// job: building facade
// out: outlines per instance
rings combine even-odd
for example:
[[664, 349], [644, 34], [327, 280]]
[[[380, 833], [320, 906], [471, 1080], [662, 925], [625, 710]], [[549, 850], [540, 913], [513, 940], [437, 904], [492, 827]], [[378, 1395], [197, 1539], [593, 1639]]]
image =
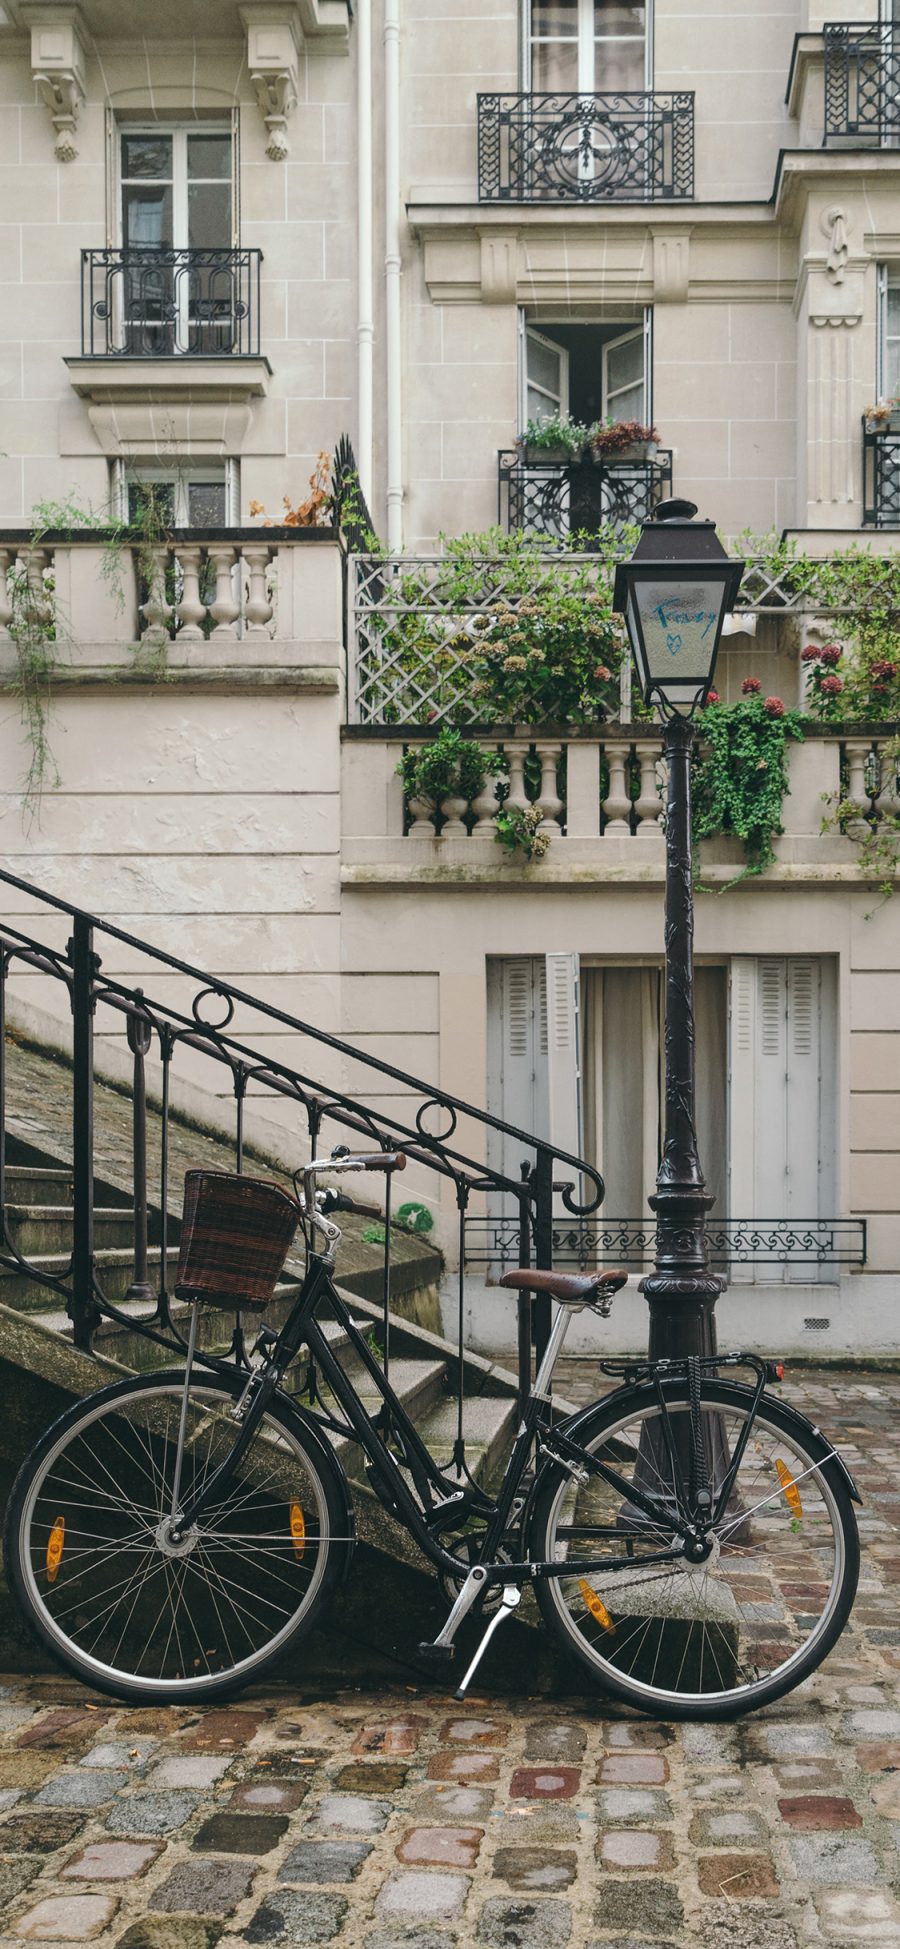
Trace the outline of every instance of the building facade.
[[[374, 525], [396, 558], [429, 564], [449, 538], [498, 526], [556, 547], [602, 520], [641, 519], [665, 492], [692, 498], [729, 538], [778, 531], [821, 559], [852, 544], [890, 555], [900, 526], [900, 430], [866, 410], [900, 392], [900, 25], [872, 0], [836, 24], [805, 0], [754, 10], [668, 0], [525, 0], [493, 9], [438, 0], [304, 0], [162, 0], [145, 19], [106, 0], [6, 0], [0, 11], [0, 179], [6, 192], [0, 517], [7, 569], [5, 686], [16, 689], [15, 575], [54, 609], [51, 740], [61, 783], [23, 815], [21, 738], [13, 695], [4, 719], [3, 863], [150, 938], [181, 939], [187, 958], [280, 996], [291, 1011], [601, 1165], [608, 1181], [604, 1238], [559, 1239], [559, 1253], [628, 1252], [637, 1279], [658, 1148], [663, 853], [652, 726], [495, 734], [540, 806], [552, 845], [539, 864], [504, 857], [494, 841], [492, 803], [414, 812], [395, 770], [441, 708], [425, 678], [418, 711], [366, 683], [388, 667], [400, 569], [346, 561], [338, 539], [262, 526], [304, 500], [318, 457], [348, 432]], [[709, 847], [697, 931], [701, 1146], [732, 1282], [722, 1332], [825, 1351], [895, 1345], [900, 1229], [900, 921], [863, 875], [851, 833], [822, 831], [822, 794], [856, 793], [860, 817], [894, 819], [898, 794], [882, 728], [797, 745], [775, 867], [737, 888], [734, 842]], [[721, 692], [734, 697], [748, 672], [791, 705], [801, 698], [801, 643], [827, 640], [833, 620], [759, 582], [723, 651]], [[659, 437], [618, 459], [559, 461], [521, 443], [526, 423], [551, 413], [649, 425]], [[501, 1211], [472, 1214], [469, 1337], [496, 1345], [511, 1325], [490, 1281], [507, 1248]], [[139, 524], [150, 504], [158, 526], [139, 546], [110, 548], [96, 534], [105, 519]], [[629, 1290], [620, 1337], [642, 1340], [642, 1301]], [[40, 1025], [46, 997], [21, 983], [22, 1019]], [[166, 677], [133, 651], [165, 642]]]

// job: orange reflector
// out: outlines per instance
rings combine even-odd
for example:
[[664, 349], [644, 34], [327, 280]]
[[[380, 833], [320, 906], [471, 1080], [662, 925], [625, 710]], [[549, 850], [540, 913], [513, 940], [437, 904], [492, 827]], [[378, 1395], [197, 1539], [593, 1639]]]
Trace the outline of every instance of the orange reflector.
[[786, 1465], [781, 1459], [776, 1457], [774, 1463], [781, 1485], [785, 1499], [794, 1516], [801, 1519], [803, 1513], [801, 1496], [795, 1482]]
[[46, 1570], [48, 1581], [52, 1583], [56, 1579], [62, 1559], [65, 1536], [65, 1520], [63, 1516], [59, 1516], [56, 1520], [51, 1531], [46, 1550]]
[[290, 1526], [291, 1536], [295, 1553], [298, 1557], [302, 1557], [305, 1549], [306, 1535], [305, 1522], [301, 1506], [295, 1502], [290, 1505]]
[[609, 1613], [599, 1596], [582, 1578], [579, 1582], [579, 1590], [586, 1608], [592, 1616], [602, 1627], [606, 1632], [614, 1633], [615, 1626]]

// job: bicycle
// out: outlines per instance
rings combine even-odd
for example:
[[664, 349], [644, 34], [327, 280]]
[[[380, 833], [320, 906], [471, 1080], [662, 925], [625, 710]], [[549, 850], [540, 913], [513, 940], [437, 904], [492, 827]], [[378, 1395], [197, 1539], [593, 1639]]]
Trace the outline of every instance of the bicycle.
[[[553, 1417], [552, 1376], [572, 1312], [591, 1307], [605, 1319], [626, 1272], [562, 1273], [521, 1269], [503, 1275], [504, 1287], [548, 1294], [557, 1303], [549, 1339], [496, 1494], [431, 1457], [336, 1288], [331, 1274], [342, 1233], [331, 1214], [369, 1209], [317, 1179], [324, 1173], [401, 1170], [403, 1154], [340, 1152], [297, 1173], [295, 1199], [274, 1184], [216, 1173], [188, 1173], [177, 1296], [191, 1305], [185, 1368], [124, 1379], [78, 1402], [48, 1430], [22, 1465], [10, 1498], [5, 1541], [8, 1580], [30, 1625], [53, 1656], [84, 1682], [134, 1702], [206, 1702], [258, 1679], [320, 1621], [353, 1556], [354, 1518], [348, 1484], [328, 1434], [348, 1436], [362, 1447], [368, 1480], [384, 1507], [405, 1526], [443, 1581], [450, 1612], [434, 1643], [418, 1649], [430, 1672], [451, 1669], [462, 1619], [479, 1614], [482, 1638], [454, 1696], [463, 1698], [489, 1642], [531, 1587], [544, 1622], [613, 1700], [668, 1719], [725, 1719], [781, 1697], [817, 1667], [838, 1638], [850, 1612], [858, 1578], [857, 1490], [843, 1460], [822, 1433], [765, 1388], [784, 1369], [749, 1354], [600, 1363], [619, 1387], [577, 1414]], [[244, 1371], [197, 1350], [200, 1305], [263, 1307], [272, 1295], [298, 1222], [308, 1245], [303, 1285], [281, 1330], [263, 1326]], [[383, 1403], [371, 1419], [316, 1316], [325, 1301]], [[284, 1375], [305, 1348], [307, 1393], [324, 1407], [319, 1375], [332, 1397], [322, 1417], [284, 1393]], [[749, 1384], [722, 1374], [737, 1366], [751, 1371]]]

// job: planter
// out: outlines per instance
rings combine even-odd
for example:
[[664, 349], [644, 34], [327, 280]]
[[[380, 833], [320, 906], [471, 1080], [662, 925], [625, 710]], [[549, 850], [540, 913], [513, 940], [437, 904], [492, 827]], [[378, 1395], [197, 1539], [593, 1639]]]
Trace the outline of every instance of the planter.
[[900, 430], [900, 408], [893, 409], [888, 417], [881, 417], [866, 418], [866, 431], [876, 434]]
[[605, 451], [592, 448], [590, 453], [594, 465], [609, 467], [619, 463], [647, 461], [655, 457], [658, 451], [658, 443], [649, 441], [634, 442], [625, 447]]
[[581, 456], [579, 451], [575, 451], [560, 444], [552, 446], [538, 446], [532, 443], [524, 443], [521, 449], [526, 465], [530, 466], [571, 465], [577, 464]]

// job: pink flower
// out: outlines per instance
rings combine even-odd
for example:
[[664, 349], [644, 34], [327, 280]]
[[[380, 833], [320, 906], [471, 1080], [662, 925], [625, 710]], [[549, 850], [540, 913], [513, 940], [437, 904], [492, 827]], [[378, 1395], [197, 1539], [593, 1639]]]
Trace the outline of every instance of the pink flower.
[[707, 694], [704, 707], [717, 704], [721, 702], [720, 695], [712, 687]]
[[744, 679], [741, 687], [743, 695], [750, 696], [758, 694], [761, 690], [761, 682], [757, 677], [749, 676]]
[[821, 682], [821, 689], [823, 694], [830, 696], [837, 696], [843, 689], [843, 679], [834, 673], [823, 678]]
[[897, 665], [889, 660], [881, 659], [874, 662], [871, 667], [872, 676], [879, 682], [892, 679], [897, 673]]
[[804, 663], [811, 663], [819, 660], [820, 652], [817, 646], [811, 644], [804, 647], [801, 653], [801, 661]]
[[772, 717], [779, 717], [783, 716], [785, 709], [783, 701], [778, 696], [770, 696], [765, 699], [764, 706], [767, 713]]
[[611, 671], [602, 663], [595, 667], [593, 674], [595, 679], [602, 681], [608, 680], [611, 675]]
[[822, 663], [833, 667], [839, 662], [842, 656], [842, 651], [839, 645], [834, 644], [830, 644], [823, 647], [820, 654], [820, 659]]

